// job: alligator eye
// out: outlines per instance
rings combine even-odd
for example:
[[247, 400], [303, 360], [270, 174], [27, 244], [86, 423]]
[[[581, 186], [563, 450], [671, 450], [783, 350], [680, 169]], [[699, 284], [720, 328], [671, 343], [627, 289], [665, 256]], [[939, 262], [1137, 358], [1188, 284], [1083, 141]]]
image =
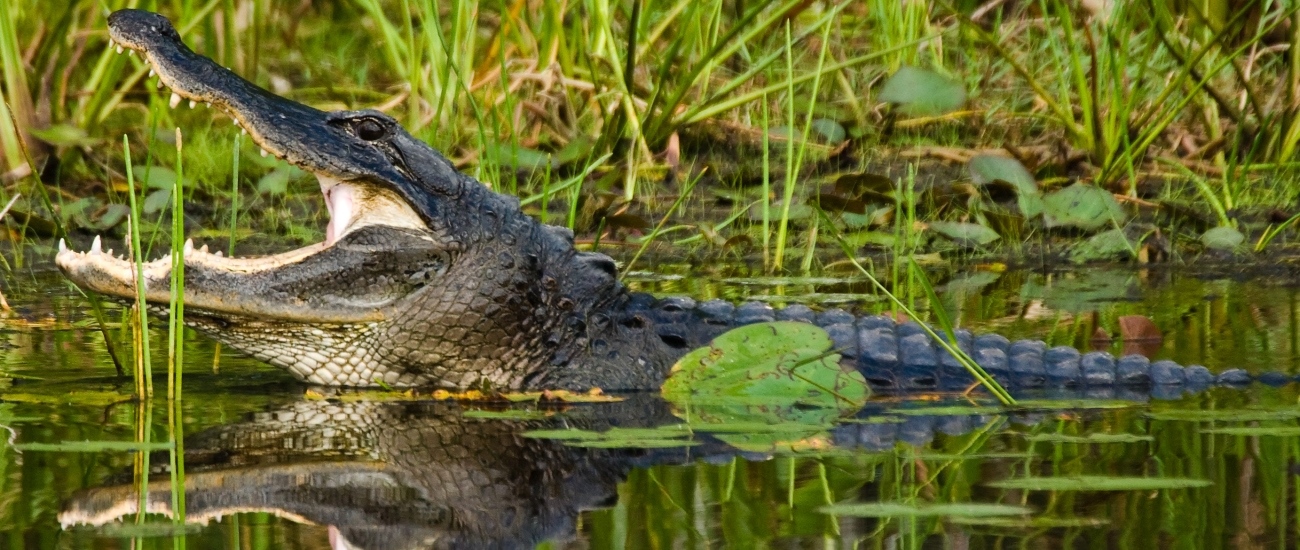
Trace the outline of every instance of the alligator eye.
[[382, 126], [376, 121], [369, 119], [364, 119], [357, 125], [356, 130], [357, 136], [363, 140], [368, 141], [372, 141], [377, 140], [383, 137], [385, 132]]

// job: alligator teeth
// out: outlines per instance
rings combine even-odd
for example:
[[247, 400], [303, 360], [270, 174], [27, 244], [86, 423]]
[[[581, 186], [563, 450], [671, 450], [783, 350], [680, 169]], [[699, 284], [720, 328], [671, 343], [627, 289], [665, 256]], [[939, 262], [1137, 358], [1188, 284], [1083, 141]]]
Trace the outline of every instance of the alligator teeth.
[[124, 50], [123, 46], [119, 45], [117, 45], [115, 49], [117, 54], [121, 54], [125, 51]]
[[223, 257], [224, 255], [223, 251], [218, 250], [213, 254], [218, 257]]
[[155, 70], [151, 67], [148, 72], [148, 78], [153, 78], [156, 74]]
[[65, 240], [62, 238], [60, 238], [58, 244], [58, 252], [61, 253], [68, 251]]
[[183, 252], [187, 255], [193, 252], [194, 244], [192, 238], [190, 238], [184, 243]]
[[173, 92], [170, 97], [169, 104], [170, 108], [175, 108], [180, 104], [181, 98], [177, 93]]
[[266, 157], [268, 157], [269, 153], [268, 151], [263, 148], [262, 150], [261, 148], [261, 156], [265, 158]]
[[204, 244], [199, 250], [199, 252], [204, 253], [209, 253], [209, 248], [207, 244]]
[[241, 126], [240, 130], [241, 134], [242, 135], [246, 135], [247, 133], [246, 129]]
[[192, 109], [196, 107], [198, 103], [194, 100], [190, 100], [188, 104], [189, 108]]
[[90, 252], [93, 254], [98, 254], [102, 253], [102, 245], [100, 236], [96, 235], [92, 243], [91, 250]]
[[165, 86], [164, 85], [160, 77], [156, 82], [156, 87], [157, 89], [161, 89]]

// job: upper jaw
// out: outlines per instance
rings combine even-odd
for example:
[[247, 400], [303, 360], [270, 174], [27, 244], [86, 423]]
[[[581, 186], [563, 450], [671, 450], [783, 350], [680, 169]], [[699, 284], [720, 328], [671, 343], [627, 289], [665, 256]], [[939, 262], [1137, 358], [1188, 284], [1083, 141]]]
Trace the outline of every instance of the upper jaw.
[[182, 101], [213, 106], [233, 119], [263, 151], [320, 176], [340, 180], [362, 178], [391, 180], [402, 177], [383, 155], [332, 123], [337, 116], [276, 95], [248, 81], [210, 59], [194, 52], [183, 43], [170, 21], [160, 15], [142, 10], [127, 9], [114, 12], [108, 18], [110, 41], [120, 51], [140, 52], [161, 85], [172, 91], [170, 105], [175, 108]]

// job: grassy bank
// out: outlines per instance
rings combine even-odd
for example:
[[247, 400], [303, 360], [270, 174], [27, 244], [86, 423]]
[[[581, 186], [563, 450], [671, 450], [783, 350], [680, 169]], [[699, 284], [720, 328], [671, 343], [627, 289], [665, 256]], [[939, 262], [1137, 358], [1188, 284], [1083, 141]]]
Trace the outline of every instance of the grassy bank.
[[[388, 112], [468, 171], [502, 191], [519, 194], [534, 215], [578, 230], [580, 241], [633, 254], [649, 237], [701, 256], [743, 255], [771, 270], [806, 271], [841, 258], [839, 237], [858, 255], [877, 250], [897, 259], [937, 253], [945, 259], [987, 253], [1015, 256], [1048, 248], [1075, 262], [1117, 259], [1156, 261], [1212, 250], [1233, 253], [1285, 250], [1300, 183], [1292, 158], [1300, 138], [1300, 58], [1287, 47], [1300, 30], [1295, 8], [1266, 2], [1230, 9], [1229, 3], [1137, 1], [1093, 11], [1074, 2], [840, 2], [454, 2], [365, 0], [277, 3], [261, 0], [177, 0], [142, 3], [173, 18], [190, 46], [275, 92], [324, 109], [376, 108]], [[200, 239], [227, 240], [229, 220], [237, 220], [236, 239], [319, 240], [325, 220], [315, 182], [297, 169], [260, 157], [251, 143], [239, 147], [231, 120], [204, 109], [169, 108], [139, 60], [108, 48], [103, 5], [18, 0], [0, 8], [0, 49], [6, 103], [0, 121], [5, 170], [2, 201], [23, 194], [7, 218], [12, 238], [48, 236], [62, 231], [124, 235], [128, 201], [120, 144], [123, 133], [140, 152], [143, 233], [170, 232], [168, 197], [175, 180], [175, 127], [185, 128], [187, 231]]]

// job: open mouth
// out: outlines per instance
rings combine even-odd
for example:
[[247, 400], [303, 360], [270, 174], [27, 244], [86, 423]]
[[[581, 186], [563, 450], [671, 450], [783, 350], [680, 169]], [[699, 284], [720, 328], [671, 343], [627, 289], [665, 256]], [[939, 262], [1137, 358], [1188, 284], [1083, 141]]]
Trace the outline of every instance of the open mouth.
[[[185, 100], [193, 107], [203, 103], [228, 116], [261, 148], [263, 156], [272, 155], [317, 176], [329, 217], [323, 242], [270, 256], [235, 258], [185, 242], [184, 257], [187, 268], [200, 267], [230, 273], [249, 274], [267, 271], [303, 260], [330, 248], [355, 230], [370, 225], [384, 225], [425, 231], [425, 223], [405, 199], [392, 190], [362, 178], [348, 178], [347, 170], [331, 168], [351, 162], [362, 164], [375, 162], [375, 154], [359, 150], [338, 137], [338, 130], [326, 124], [329, 114], [267, 92], [184, 46], [168, 20], [157, 15], [134, 11], [110, 15], [110, 46], [120, 53], [140, 53], [160, 87], [170, 90], [169, 106], [176, 108]], [[98, 292], [125, 297], [134, 296], [135, 267], [129, 258], [113, 256], [112, 250], [105, 251], [98, 236], [86, 252], [70, 251], [62, 241], [55, 263], [75, 281]], [[146, 285], [166, 278], [173, 264], [170, 254], [144, 264]], [[146, 291], [147, 300], [167, 301], [166, 290]]]

